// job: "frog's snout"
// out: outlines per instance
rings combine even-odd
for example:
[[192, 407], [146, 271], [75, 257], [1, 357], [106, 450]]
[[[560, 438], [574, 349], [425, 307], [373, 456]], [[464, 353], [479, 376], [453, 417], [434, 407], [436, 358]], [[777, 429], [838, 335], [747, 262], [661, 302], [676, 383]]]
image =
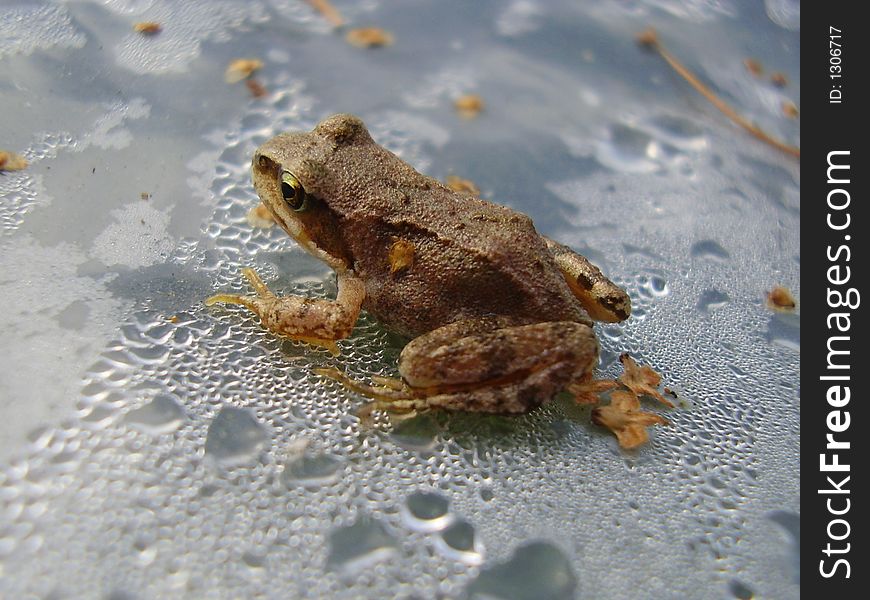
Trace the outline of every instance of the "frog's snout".
[[252, 160], [252, 168], [261, 175], [265, 175], [276, 174], [279, 169], [278, 163], [277, 163], [267, 156], [256, 152]]

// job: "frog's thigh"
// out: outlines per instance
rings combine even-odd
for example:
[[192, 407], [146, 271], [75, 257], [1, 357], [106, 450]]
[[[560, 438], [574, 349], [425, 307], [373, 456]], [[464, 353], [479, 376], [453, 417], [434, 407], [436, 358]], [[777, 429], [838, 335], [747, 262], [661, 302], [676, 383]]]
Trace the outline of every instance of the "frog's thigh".
[[411, 341], [401, 353], [398, 369], [406, 383], [416, 392], [425, 397], [427, 406], [458, 410], [501, 413], [524, 412], [549, 399], [571, 381], [592, 370], [597, 362], [598, 345], [592, 329], [583, 324], [571, 322], [554, 322], [515, 326], [506, 325], [503, 320], [494, 318], [459, 322], [440, 328]]
[[608, 322], [618, 322], [627, 319], [631, 312], [630, 298], [624, 290], [612, 282], [594, 265], [586, 258], [567, 247], [548, 238], [542, 237], [572, 291], [593, 319]]

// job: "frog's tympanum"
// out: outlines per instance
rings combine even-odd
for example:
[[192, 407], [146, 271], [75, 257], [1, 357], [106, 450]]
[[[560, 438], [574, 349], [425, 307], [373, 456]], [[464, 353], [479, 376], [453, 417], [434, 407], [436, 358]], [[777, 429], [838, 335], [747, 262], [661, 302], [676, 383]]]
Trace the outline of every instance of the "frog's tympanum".
[[598, 344], [592, 328], [592, 319], [617, 322], [630, 315], [630, 298], [584, 257], [538, 233], [529, 217], [502, 206], [453, 191], [435, 180], [422, 174], [374, 142], [360, 118], [337, 114], [321, 122], [310, 133], [285, 133], [272, 138], [256, 151], [252, 163], [254, 187], [274, 218], [301, 246], [336, 270], [338, 290], [336, 300], [318, 300], [295, 296], [276, 297], [250, 268], [243, 272], [256, 290], [256, 296], [218, 295], [206, 301], [242, 304], [257, 314], [265, 327], [277, 334], [335, 349], [335, 341], [349, 336], [363, 308], [373, 315], [386, 327], [412, 339], [401, 352], [398, 368], [402, 380], [379, 379], [376, 388], [344, 379], [347, 384], [375, 398], [377, 407], [399, 410], [432, 408], [497, 413], [523, 413], [540, 405], [571, 384], [588, 378], [598, 361]]

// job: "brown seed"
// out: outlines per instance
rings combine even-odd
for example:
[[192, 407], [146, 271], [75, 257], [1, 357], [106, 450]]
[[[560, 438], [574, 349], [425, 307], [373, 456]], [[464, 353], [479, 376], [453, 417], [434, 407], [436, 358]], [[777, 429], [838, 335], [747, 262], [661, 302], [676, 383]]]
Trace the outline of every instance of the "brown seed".
[[785, 100], [782, 104], [782, 111], [784, 115], [788, 118], [794, 119], [799, 116], [799, 111], [797, 107], [793, 102], [789, 100]]
[[785, 74], [781, 72], [774, 72], [770, 77], [771, 83], [776, 86], [782, 88], [788, 86], [788, 80]]
[[265, 96], [268, 94], [268, 90], [258, 81], [252, 78], [248, 78], [246, 81], [246, 85], [249, 90], [251, 94], [254, 98], [260, 98]]
[[462, 96], [461, 96], [454, 101], [454, 106], [461, 117], [469, 119], [477, 117], [480, 112], [484, 109], [484, 101], [478, 94], [467, 94]]
[[254, 58], [244, 58], [242, 59], [236, 59], [230, 62], [225, 72], [225, 81], [230, 84], [239, 82], [249, 77], [255, 72], [261, 69], [265, 65], [261, 60]]
[[158, 33], [162, 30], [162, 26], [159, 23], [150, 21], [144, 22], [138, 22], [133, 25], [133, 30], [138, 33], [146, 35], [154, 35]]
[[789, 289], [782, 286], [774, 286], [767, 294], [767, 303], [769, 307], [775, 310], [785, 311], [789, 311], [796, 308], [796, 301]]
[[3, 150], [0, 150], [0, 171], [11, 171], [22, 170], [28, 166], [28, 161], [21, 156], [15, 153]]
[[346, 41], [352, 45], [363, 48], [379, 47], [392, 45], [394, 41], [393, 35], [384, 29], [373, 27], [349, 29], [345, 37]]
[[756, 59], [752, 58], [745, 58], [743, 63], [745, 67], [752, 75], [756, 77], [760, 77], [763, 73], [763, 67], [760, 61]]

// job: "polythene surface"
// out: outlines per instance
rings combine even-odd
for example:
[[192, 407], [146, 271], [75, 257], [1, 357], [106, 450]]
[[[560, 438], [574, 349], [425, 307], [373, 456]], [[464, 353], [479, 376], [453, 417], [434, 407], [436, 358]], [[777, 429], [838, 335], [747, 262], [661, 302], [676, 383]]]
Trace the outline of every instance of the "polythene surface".
[[[5, 342], [0, 374], [0, 595], [12, 598], [290, 598], [790, 598], [799, 595], [799, 314], [774, 313], [764, 305], [765, 290], [782, 283], [799, 298], [799, 164], [730, 125], [655, 56], [636, 47], [634, 33], [652, 24], [665, 44], [741, 111], [777, 136], [799, 145], [799, 123], [781, 115], [783, 100], [799, 101], [799, 3], [786, 0], [588, 2], [335, 1], [353, 26], [379, 25], [395, 35], [394, 46], [366, 51], [349, 45], [301, 0], [221, 1], [110, 0], [103, 2], [4, 2], [0, 8], [0, 85], [3, 147], [29, 159], [27, 170], [0, 174], [0, 326]], [[317, 366], [338, 366], [357, 378], [393, 373], [401, 342], [365, 316], [338, 356], [272, 337], [245, 311], [201, 304], [214, 291], [245, 290], [238, 269], [254, 265], [276, 291], [328, 296], [335, 290], [328, 268], [303, 253], [280, 229], [254, 229], [244, 217], [256, 201], [248, 173], [252, 149], [279, 131], [305, 129], [334, 112], [355, 112], [367, 122], [375, 139], [434, 177], [457, 174], [477, 182], [485, 196], [530, 214], [541, 232], [584, 252], [631, 293], [635, 314], [626, 324], [598, 326], [604, 377], [619, 373], [616, 357], [624, 351], [658, 370], [683, 401], [640, 451], [622, 451], [608, 432], [589, 424], [589, 411], [562, 397], [530, 415], [514, 418], [434, 414], [365, 424], [355, 415], [364, 399], [311, 372]], [[265, 98], [222, 80], [230, 59], [260, 57]], [[463, 93], [480, 93], [487, 107], [475, 121], [460, 120], [451, 102]], [[164, 30], [153, 38], [135, 34], [133, 22], [159, 21]], [[759, 59], [767, 71], [756, 78], [742, 64], [746, 57]], [[770, 84], [768, 73], [781, 70], [790, 80], [784, 89]]]

